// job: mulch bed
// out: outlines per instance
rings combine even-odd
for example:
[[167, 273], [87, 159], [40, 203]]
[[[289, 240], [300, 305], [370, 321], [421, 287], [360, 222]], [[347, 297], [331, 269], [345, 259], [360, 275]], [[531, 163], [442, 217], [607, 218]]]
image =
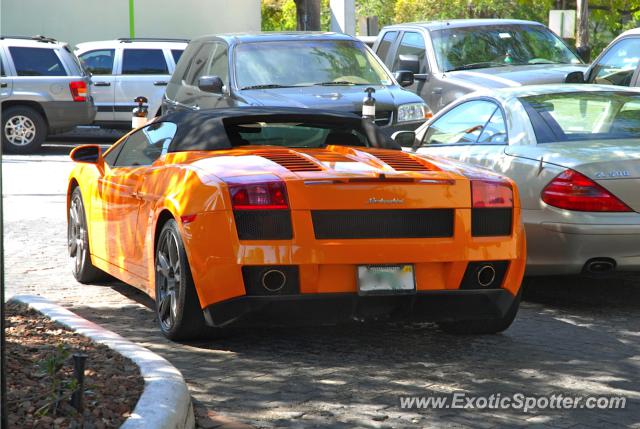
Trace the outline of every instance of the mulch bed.
[[[8, 386], [8, 422], [10, 428], [72, 428], [97, 429], [119, 427], [132, 412], [144, 388], [144, 382], [135, 363], [108, 348], [73, 332], [20, 303], [11, 302], [6, 305], [6, 378]], [[84, 374], [84, 410], [81, 414], [70, 404], [71, 393], [78, 388], [74, 381], [72, 354], [83, 353], [87, 356]]]

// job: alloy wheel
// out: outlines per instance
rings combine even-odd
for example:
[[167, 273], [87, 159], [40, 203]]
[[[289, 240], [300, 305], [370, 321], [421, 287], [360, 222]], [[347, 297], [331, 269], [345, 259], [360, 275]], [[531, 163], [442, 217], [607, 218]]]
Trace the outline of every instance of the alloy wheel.
[[12, 144], [18, 146], [25, 146], [33, 142], [36, 136], [36, 125], [29, 117], [21, 115], [16, 115], [8, 119], [5, 124], [4, 130], [5, 138]]
[[173, 231], [169, 230], [165, 230], [160, 239], [156, 255], [156, 270], [157, 298], [156, 296], [158, 318], [163, 330], [168, 331], [174, 326], [177, 316], [178, 296], [183, 280], [182, 269], [179, 252], [178, 241]]
[[84, 209], [81, 201], [78, 197], [74, 197], [71, 202], [71, 205], [69, 211], [69, 222], [68, 241], [69, 255], [73, 258], [74, 272], [77, 273], [81, 272], [82, 266], [85, 260], [87, 248], [86, 243], [87, 235], [84, 214]]

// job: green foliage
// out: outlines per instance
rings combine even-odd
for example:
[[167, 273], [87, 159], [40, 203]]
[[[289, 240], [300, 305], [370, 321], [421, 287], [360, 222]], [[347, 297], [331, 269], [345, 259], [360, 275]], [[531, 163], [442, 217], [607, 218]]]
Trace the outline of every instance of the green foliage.
[[35, 415], [42, 416], [50, 414], [56, 416], [59, 408], [60, 402], [69, 394], [78, 388], [77, 381], [75, 378], [68, 380], [64, 379], [60, 372], [70, 355], [70, 351], [62, 344], [58, 344], [54, 353], [39, 363], [42, 374], [49, 382], [46, 403], [35, 411]]
[[263, 0], [261, 8], [262, 16], [262, 31], [291, 31], [296, 30], [296, 8], [294, 0]]

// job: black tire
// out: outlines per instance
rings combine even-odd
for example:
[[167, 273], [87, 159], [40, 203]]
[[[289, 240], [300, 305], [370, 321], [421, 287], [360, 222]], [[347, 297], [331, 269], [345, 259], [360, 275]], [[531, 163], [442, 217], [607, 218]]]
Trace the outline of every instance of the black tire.
[[520, 291], [503, 317], [491, 319], [471, 320], [466, 320], [447, 322], [440, 322], [438, 325], [442, 331], [450, 334], [463, 335], [473, 335], [494, 334], [502, 332], [509, 328], [515, 319], [518, 311], [522, 293], [520, 288]]
[[41, 147], [46, 137], [48, 130], [47, 123], [41, 114], [32, 108], [25, 106], [14, 106], [2, 111], [2, 142], [3, 148], [7, 153], [24, 154], [29, 154], [37, 152]]
[[162, 227], [155, 250], [155, 275], [156, 315], [161, 332], [170, 340], [179, 341], [195, 339], [202, 337], [208, 332], [195, 288], [184, 246], [177, 224], [174, 219], [170, 219]]
[[68, 244], [69, 254], [73, 261], [72, 268], [72, 272], [77, 281], [84, 284], [103, 280], [108, 276], [104, 272], [93, 265], [91, 260], [86, 216], [82, 197], [79, 186], [73, 190], [71, 197], [68, 218]]

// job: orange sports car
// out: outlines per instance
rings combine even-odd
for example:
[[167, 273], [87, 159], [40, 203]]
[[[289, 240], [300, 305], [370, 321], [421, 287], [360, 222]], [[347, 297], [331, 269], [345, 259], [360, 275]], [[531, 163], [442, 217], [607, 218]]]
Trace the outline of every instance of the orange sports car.
[[509, 328], [517, 312], [525, 263], [525, 245], [517, 189], [509, 179], [436, 158], [423, 158], [402, 152], [395, 142], [384, 139], [373, 124], [354, 115], [293, 108], [238, 108], [168, 114], [126, 135], [103, 154], [97, 145], [80, 146], [70, 154], [76, 163], [68, 184], [68, 235], [74, 275], [79, 282], [92, 282], [105, 272], [154, 296], [160, 328], [169, 339], [180, 340], [219, 333], [231, 325], [258, 323], [322, 323], [385, 318], [436, 321], [446, 331], [457, 333], [494, 333]]

